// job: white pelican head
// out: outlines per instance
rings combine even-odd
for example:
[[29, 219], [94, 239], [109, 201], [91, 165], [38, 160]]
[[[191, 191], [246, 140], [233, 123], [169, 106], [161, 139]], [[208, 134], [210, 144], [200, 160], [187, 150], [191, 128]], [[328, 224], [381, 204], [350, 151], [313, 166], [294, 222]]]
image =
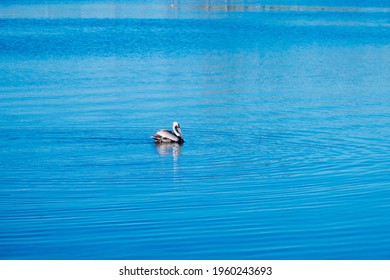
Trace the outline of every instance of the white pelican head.
[[180, 124], [177, 122], [173, 122], [172, 127], [174, 132], [176, 136], [180, 137], [183, 142], [184, 142], [184, 140], [183, 135], [181, 131]]

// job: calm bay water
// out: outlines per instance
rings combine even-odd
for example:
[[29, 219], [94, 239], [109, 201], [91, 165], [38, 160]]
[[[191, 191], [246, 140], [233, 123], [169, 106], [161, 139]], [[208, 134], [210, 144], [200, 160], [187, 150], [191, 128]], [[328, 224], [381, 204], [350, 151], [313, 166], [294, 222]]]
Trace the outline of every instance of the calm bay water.
[[[312, 6], [311, 1], [294, 1], [294, 7], [283, 1], [186, 1], [160, 1], [142, 2], [44, 1], [32, 4], [28, 1], [4, 1], [0, 6], [0, 259], [390, 259], [390, 8], [385, 1], [365, 1], [357, 6], [355, 1], [324, 1], [318, 6]], [[160, 128], [170, 128], [173, 121], [180, 122], [186, 142], [182, 145], [155, 145], [150, 137]]]

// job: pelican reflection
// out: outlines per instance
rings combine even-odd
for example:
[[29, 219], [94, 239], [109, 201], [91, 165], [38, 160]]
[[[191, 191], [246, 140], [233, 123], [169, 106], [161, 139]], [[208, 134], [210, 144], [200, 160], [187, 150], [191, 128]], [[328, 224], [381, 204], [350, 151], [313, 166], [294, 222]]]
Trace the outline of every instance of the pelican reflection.
[[169, 143], [161, 142], [157, 142], [156, 141], [155, 146], [159, 154], [163, 156], [167, 156], [172, 155], [174, 159], [176, 159], [180, 156], [182, 149], [182, 143]]

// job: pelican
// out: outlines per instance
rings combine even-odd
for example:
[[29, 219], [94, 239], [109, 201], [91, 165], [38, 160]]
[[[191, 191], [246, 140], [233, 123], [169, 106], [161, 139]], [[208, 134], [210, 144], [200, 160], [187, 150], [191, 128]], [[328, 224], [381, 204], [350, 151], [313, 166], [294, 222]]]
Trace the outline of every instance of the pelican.
[[159, 130], [151, 137], [154, 138], [156, 142], [169, 143], [175, 142], [176, 143], [183, 143], [184, 141], [184, 139], [181, 131], [180, 126], [178, 122], [173, 122], [172, 126], [173, 132], [172, 132], [168, 130]]

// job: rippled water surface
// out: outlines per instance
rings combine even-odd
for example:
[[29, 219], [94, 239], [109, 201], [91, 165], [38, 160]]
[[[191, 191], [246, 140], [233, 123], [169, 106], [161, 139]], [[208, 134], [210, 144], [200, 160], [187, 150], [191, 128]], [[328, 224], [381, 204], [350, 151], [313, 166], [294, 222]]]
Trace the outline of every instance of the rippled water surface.
[[[321, 1], [317, 7], [309, 1], [294, 1], [294, 7], [283, 1], [161, 1], [142, 2], [44, 1], [32, 4], [28, 1], [1, 1], [0, 9], [0, 259], [390, 259], [390, 8], [387, 1]], [[150, 137], [160, 128], [170, 128], [173, 121], [180, 122], [186, 142], [182, 145], [155, 145]]]

